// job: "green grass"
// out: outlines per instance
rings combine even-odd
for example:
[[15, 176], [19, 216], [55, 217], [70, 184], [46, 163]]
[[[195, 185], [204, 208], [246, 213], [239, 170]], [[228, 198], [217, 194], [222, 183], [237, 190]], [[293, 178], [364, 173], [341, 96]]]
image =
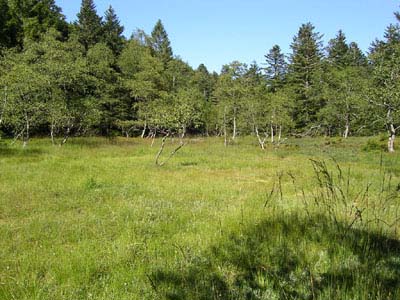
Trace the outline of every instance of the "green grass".
[[[293, 139], [278, 148], [270, 146], [265, 152], [259, 149], [254, 138], [242, 138], [225, 149], [222, 140], [214, 138], [194, 138], [163, 167], [158, 167], [153, 163], [160, 141], [152, 148], [149, 140], [120, 138], [113, 140], [97, 138], [71, 140], [65, 147], [54, 147], [45, 139], [33, 140], [27, 149], [16, 146], [0, 145], [0, 299], [264, 299], [400, 299], [400, 258], [399, 225], [400, 155], [369, 151], [369, 138], [331, 139]], [[320, 169], [314, 170], [311, 159], [326, 162], [327, 174]]]

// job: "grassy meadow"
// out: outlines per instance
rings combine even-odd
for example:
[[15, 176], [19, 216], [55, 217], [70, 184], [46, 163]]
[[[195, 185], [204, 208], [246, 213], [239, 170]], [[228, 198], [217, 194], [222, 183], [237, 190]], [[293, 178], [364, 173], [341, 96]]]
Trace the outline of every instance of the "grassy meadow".
[[[328, 299], [400, 299], [400, 155], [379, 151], [379, 138], [350, 138], [346, 140], [336, 138], [292, 139], [277, 147], [271, 145], [263, 152], [253, 137], [241, 138], [225, 148], [221, 138], [192, 138], [165, 166], [159, 167], [154, 163], [161, 141], [157, 140], [152, 148], [150, 140], [118, 138], [110, 140], [100, 138], [72, 139], [63, 147], [54, 146], [46, 139], [35, 139], [25, 150], [4, 140], [0, 147], [0, 299], [72, 299]], [[174, 147], [169, 140], [164, 156]]]

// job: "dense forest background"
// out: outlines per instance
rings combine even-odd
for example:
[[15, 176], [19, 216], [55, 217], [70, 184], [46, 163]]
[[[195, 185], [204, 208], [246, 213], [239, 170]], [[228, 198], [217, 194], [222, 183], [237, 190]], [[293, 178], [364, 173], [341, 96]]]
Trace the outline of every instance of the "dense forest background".
[[220, 73], [210, 73], [203, 64], [194, 69], [173, 53], [167, 33], [161, 21], [156, 23], [151, 34], [139, 29], [128, 38], [123, 35], [124, 29], [112, 7], [107, 10], [103, 17], [99, 16], [93, 0], [83, 0], [76, 22], [68, 23], [54, 0], [0, 0], [0, 123], [2, 135], [22, 139], [25, 146], [31, 136], [50, 136], [53, 142], [63, 144], [70, 136], [96, 134], [111, 137], [119, 135], [130, 136], [149, 136], [179, 134], [217, 135], [224, 136], [226, 144], [240, 135], [255, 135], [263, 148], [265, 141], [278, 142], [285, 136], [325, 135], [330, 136], [370, 135], [389, 132], [388, 151], [394, 151], [393, 144], [400, 121], [400, 14], [395, 13], [395, 22], [386, 28], [383, 40], [372, 41], [368, 54], [363, 53], [355, 42], [349, 42], [341, 29], [327, 45], [322, 45], [322, 36], [311, 23], [301, 25], [291, 44], [292, 53], [285, 55], [277, 44], [266, 51], [265, 60], [259, 65], [255, 62], [249, 65], [236, 61], [223, 66]]

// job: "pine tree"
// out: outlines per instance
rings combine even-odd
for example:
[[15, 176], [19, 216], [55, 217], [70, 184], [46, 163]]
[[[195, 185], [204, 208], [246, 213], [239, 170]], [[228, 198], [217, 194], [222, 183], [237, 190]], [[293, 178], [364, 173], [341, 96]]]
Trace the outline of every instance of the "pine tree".
[[274, 45], [269, 52], [265, 57], [267, 66], [265, 69], [266, 74], [272, 91], [275, 92], [277, 88], [281, 85], [287, 70], [286, 69], [287, 65], [285, 59], [285, 54], [281, 53], [281, 49], [278, 45]]
[[84, 46], [86, 51], [92, 46], [102, 40], [102, 18], [98, 16], [96, 11], [96, 7], [93, 0], [82, 0], [80, 11], [77, 16], [78, 20], [76, 24], [78, 27], [78, 31], [79, 39], [80, 43]]
[[173, 54], [168, 35], [161, 21], [162, 20], [158, 20], [151, 34], [151, 46], [154, 53], [157, 56], [166, 64], [172, 59]]
[[335, 38], [330, 40], [329, 42], [328, 49], [328, 59], [330, 63], [334, 65], [339, 67], [343, 67], [347, 65], [348, 63], [348, 59], [347, 53], [348, 55], [349, 48], [346, 42], [346, 39], [345, 35], [342, 30], [339, 30], [339, 31]]
[[104, 35], [104, 41], [107, 45], [113, 52], [115, 55], [119, 55], [124, 47], [124, 43], [125, 39], [123, 36], [124, 27], [120, 25], [120, 22], [112, 6], [109, 6], [105, 14], [105, 19], [103, 27]]

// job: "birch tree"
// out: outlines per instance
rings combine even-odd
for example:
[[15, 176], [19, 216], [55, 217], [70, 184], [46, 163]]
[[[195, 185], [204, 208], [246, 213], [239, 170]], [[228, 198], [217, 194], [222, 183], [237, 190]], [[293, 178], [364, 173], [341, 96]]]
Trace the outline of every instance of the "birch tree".
[[368, 81], [367, 70], [363, 67], [346, 67], [342, 69], [331, 69], [327, 77], [329, 77], [326, 90], [325, 90], [327, 102], [325, 106], [320, 112], [321, 122], [325, 124], [329, 129], [330, 133], [336, 132], [347, 138], [352, 132], [354, 132], [360, 128], [352, 128], [361, 123], [360, 120], [363, 115], [362, 113], [365, 108], [367, 99], [366, 92], [368, 88]]
[[27, 146], [31, 135], [31, 131], [37, 128], [39, 125], [44, 123], [46, 114], [46, 105], [49, 99], [49, 91], [51, 88], [49, 77], [39, 73], [34, 67], [25, 61], [24, 54], [16, 54], [12, 57], [8, 57], [9, 62], [7, 72], [1, 79], [1, 87], [6, 103], [3, 102], [4, 116], [4, 120], [5, 124], [12, 127], [14, 133], [15, 139], [21, 138], [23, 142], [23, 147]]
[[[371, 96], [370, 101], [376, 111], [379, 112], [378, 119], [385, 125], [389, 135], [388, 140], [388, 152], [395, 152], [394, 142], [400, 125], [400, 27], [396, 25], [392, 25], [387, 28], [385, 35], [385, 40], [381, 42], [377, 48], [373, 49], [371, 56], [371, 60], [374, 68], [373, 75], [375, 85], [371, 90]], [[397, 18], [400, 22], [400, 17], [396, 15]]]
[[243, 81], [243, 77], [247, 70], [247, 66], [239, 62], [236, 61], [224, 66], [216, 87], [215, 93], [218, 103], [218, 108], [224, 136], [225, 144], [226, 146], [227, 142], [228, 125], [231, 127], [232, 140], [236, 139], [238, 132], [238, 121], [241, 110], [242, 102], [245, 92]]

